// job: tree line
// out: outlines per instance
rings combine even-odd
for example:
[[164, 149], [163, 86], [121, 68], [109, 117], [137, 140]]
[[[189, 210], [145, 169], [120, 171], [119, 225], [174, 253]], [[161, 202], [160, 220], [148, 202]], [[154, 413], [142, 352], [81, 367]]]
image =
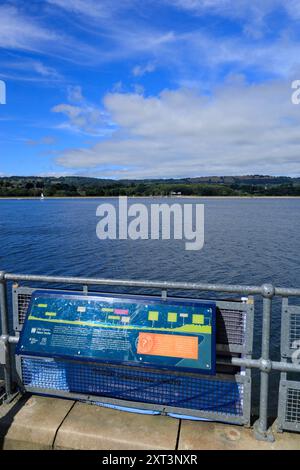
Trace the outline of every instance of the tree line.
[[[179, 195], [186, 196], [266, 196], [300, 196], [300, 180], [296, 178], [278, 178], [278, 183], [276, 178], [266, 177], [261, 185], [262, 176], [245, 179], [245, 177], [235, 177], [234, 183], [199, 182], [200, 178], [176, 180], [119, 180], [121, 181], [102, 179], [78, 177], [62, 177], [58, 178], [46, 177], [1, 177], [0, 182], [0, 197], [40, 197], [41, 193], [46, 197], [109, 197], [126, 196], [131, 197], [138, 196], [142, 197]], [[266, 178], [270, 178], [269, 184]]]

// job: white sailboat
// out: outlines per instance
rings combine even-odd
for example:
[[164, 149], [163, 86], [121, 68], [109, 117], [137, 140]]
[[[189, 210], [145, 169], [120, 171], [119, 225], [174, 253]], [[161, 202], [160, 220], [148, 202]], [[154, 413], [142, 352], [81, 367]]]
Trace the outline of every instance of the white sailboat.
[[44, 200], [45, 198], [43, 193], [41, 193], [40, 200]]

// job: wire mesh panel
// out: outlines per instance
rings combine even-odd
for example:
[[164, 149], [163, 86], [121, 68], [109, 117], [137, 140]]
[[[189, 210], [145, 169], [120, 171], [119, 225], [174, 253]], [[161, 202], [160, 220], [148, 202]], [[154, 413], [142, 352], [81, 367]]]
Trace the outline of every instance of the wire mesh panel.
[[[299, 374], [293, 374], [292, 380], [287, 380], [287, 373], [281, 373], [280, 378], [279, 394], [278, 413], [277, 425], [279, 430], [288, 430], [300, 432], [300, 387]], [[290, 363], [300, 363], [300, 306], [289, 305], [288, 299], [284, 298], [282, 302], [281, 337], [281, 357], [283, 361]]]
[[[13, 326], [15, 331], [21, 331], [23, 327], [30, 302], [32, 294], [36, 289], [29, 287], [19, 286], [15, 287], [15, 285], [12, 290], [13, 314]], [[51, 292], [54, 289], [42, 289], [45, 291]], [[61, 292], [71, 292], [67, 291], [61, 290]]]
[[299, 311], [290, 314], [290, 328], [289, 337], [290, 335], [289, 347], [294, 350], [300, 345], [300, 308]]
[[221, 344], [232, 344], [243, 345], [244, 341], [245, 329], [245, 320], [246, 312], [241, 310], [225, 309], [227, 308], [219, 309], [219, 315], [217, 315], [217, 342]]
[[287, 390], [286, 415], [286, 421], [290, 423], [300, 423], [300, 389], [298, 390], [295, 388], [290, 387]]
[[300, 381], [295, 381], [281, 379], [280, 384], [279, 400], [278, 419], [278, 426], [279, 430], [288, 430], [293, 431], [300, 432]]
[[14, 321], [14, 329], [20, 331], [24, 323], [28, 307], [30, 302], [31, 296], [33, 289], [26, 288], [18, 288], [13, 291], [14, 295], [13, 311]]
[[282, 314], [281, 337], [281, 354], [283, 358], [292, 358], [300, 346], [300, 307], [295, 305], [289, 305], [288, 301], [285, 297], [282, 302]]
[[86, 394], [101, 397], [113, 397], [120, 400], [125, 400], [162, 405], [168, 407], [211, 412], [221, 417], [224, 415], [243, 416], [243, 397], [244, 387], [243, 383], [238, 383], [231, 377], [226, 380], [205, 378], [194, 375], [171, 373], [162, 371], [120, 366], [99, 365], [67, 361], [51, 360], [43, 358], [21, 357], [21, 367], [24, 387], [30, 390], [34, 389], [51, 394], [51, 389], [54, 394], [56, 390], [74, 393]]

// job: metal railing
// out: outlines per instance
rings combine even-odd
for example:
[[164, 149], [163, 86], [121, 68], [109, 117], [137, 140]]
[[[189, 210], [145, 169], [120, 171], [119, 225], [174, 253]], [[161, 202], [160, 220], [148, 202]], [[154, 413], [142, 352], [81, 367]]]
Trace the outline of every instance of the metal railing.
[[[18, 336], [9, 336], [9, 319], [7, 303], [7, 281], [39, 282], [50, 284], [60, 284], [90, 286], [110, 286], [160, 289], [166, 295], [167, 290], [181, 290], [248, 295], [257, 295], [263, 297], [262, 324], [261, 356], [258, 360], [246, 357], [230, 357], [227, 362], [234, 366], [260, 370], [259, 418], [254, 424], [254, 431], [257, 439], [273, 441], [274, 437], [268, 426], [269, 382], [269, 374], [273, 370], [283, 373], [300, 373], [300, 363], [289, 362], [282, 356], [280, 361], [275, 361], [270, 358], [270, 345], [272, 302], [274, 296], [281, 296], [285, 302], [288, 297], [300, 297], [300, 289], [275, 287], [270, 284], [264, 284], [260, 286], [215, 284], [180, 282], [110, 279], [100, 278], [86, 278], [36, 275], [15, 274], [0, 272], [0, 301], [2, 334], [0, 344], [0, 362], [4, 367], [4, 375], [6, 395], [8, 401], [13, 395], [13, 387], [12, 382], [13, 366], [11, 362], [11, 345], [18, 342]], [[297, 431], [297, 426], [292, 429]]]

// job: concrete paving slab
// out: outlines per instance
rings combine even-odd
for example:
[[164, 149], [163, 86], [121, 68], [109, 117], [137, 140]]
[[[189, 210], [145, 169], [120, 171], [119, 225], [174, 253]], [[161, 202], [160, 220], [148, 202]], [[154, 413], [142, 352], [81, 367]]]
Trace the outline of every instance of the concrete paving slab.
[[60, 428], [56, 437], [54, 447], [56, 449], [97, 450], [132, 450], [163, 449], [168, 450], [175, 449], [176, 445], [179, 427], [179, 420], [161, 416], [144, 415], [121, 411], [111, 409], [83, 403], [76, 403]]
[[22, 397], [22, 396], [18, 394], [14, 398], [10, 403], [1, 403], [0, 408], [0, 429], [3, 428], [2, 422], [3, 423], [4, 422], [3, 418], [14, 408], [15, 409], [18, 403], [18, 407], [20, 408], [24, 405], [25, 401]]
[[181, 425], [178, 448], [180, 450], [300, 450], [300, 434], [292, 433], [277, 433], [274, 430], [275, 443], [270, 443], [256, 440], [253, 434], [253, 430], [238, 426], [219, 423], [190, 421], [184, 420]]
[[55, 436], [59, 427], [74, 404], [74, 401], [46, 397], [32, 396], [33, 397], [17, 399], [8, 405], [2, 405], [0, 408], [0, 448], [7, 450], [33, 450], [52, 449]]
[[35, 396], [30, 398], [18, 397], [9, 404], [0, 405], [0, 448], [17, 450], [30, 449], [38, 449], [111, 450], [170, 450], [175, 449], [179, 433], [178, 450], [244, 450], [255, 449], [278, 450], [282, 449], [291, 450], [300, 450], [300, 434], [292, 433], [274, 433], [276, 439], [275, 443], [260, 442], [255, 440], [252, 429], [248, 429], [238, 426], [209, 422], [201, 422], [182, 420], [179, 428], [180, 420], [159, 416], [140, 415], [62, 399]]

